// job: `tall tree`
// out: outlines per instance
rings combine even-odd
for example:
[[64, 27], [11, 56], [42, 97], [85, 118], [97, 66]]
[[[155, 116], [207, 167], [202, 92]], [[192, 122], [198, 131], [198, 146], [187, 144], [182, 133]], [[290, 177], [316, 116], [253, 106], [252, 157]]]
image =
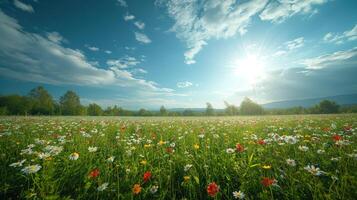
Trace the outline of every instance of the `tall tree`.
[[232, 104], [229, 104], [229, 103], [225, 101], [224, 103], [226, 107], [225, 110], [226, 115], [230, 115], [230, 116], [234, 115], [238, 115], [239, 111], [238, 107]]
[[264, 111], [262, 107], [258, 104], [254, 102], [250, 99], [246, 97], [245, 98], [242, 102], [240, 106], [240, 113], [243, 115], [259, 115], [263, 114]]
[[29, 98], [33, 103], [31, 111], [32, 114], [40, 114], [49, 115], [54, 113], [54, 101], [52, 97], [48, 92], [48, 91], [41, 86], [38, 87], [33, 89], [29, 92], [28, 96]]
[[162, 116], [166, 116], [167, 115], [167, 111], [165, 107], [163, 106], [161, 106], [160, 109], [160, 115]]
[[80, 99], [78, 95], [73, 91], [68, 91], [60, 98], [61, 112], [64, 115], [78, 115], [85, 114], [82, 112], [84, 112], [83, 108], [80, 103]]
[[338, 113], [339, 109], [339, 105], [336, 102], [327, 100], [323, 100], [319, 103], [318, 107], [319, 113], [326, 114], [334, 113]]
[[213, 116], [214, 114], [214, 109], [211, 103], [207, 102], [206, 105], [206, 115], [209, 116]]
[[87, 109], [87, 114], [91, 116], [99, 116], [103, 114], [103, 112], [102, 108], [98, 105], [94, 103], [91, 104], [90, 103]]

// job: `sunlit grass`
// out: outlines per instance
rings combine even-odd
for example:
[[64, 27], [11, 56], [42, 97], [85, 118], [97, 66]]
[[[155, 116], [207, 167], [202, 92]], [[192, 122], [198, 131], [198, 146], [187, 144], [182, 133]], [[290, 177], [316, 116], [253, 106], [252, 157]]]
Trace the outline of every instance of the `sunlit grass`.
[[213, 198], [224, 199], [244, 198], [249, 199], [353, 199], [357, 194], [357, 182], [356, 115], [319, 115], [317, 116], [292, 116], [197, 118], [129, 118], [99, 117], [95, 118], [59, 117], [2, 118], [0, 122], [1, 183], [0, 192], [2, 199], [12, 198], [85, 199], [205, 199]]

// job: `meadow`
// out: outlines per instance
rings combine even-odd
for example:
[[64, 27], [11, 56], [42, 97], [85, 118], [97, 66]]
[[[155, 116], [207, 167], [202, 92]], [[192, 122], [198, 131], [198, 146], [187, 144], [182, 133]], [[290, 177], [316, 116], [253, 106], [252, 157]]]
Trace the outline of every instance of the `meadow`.
[[289, 116], [232, 117], [155, 117], [131, 118], [109, 117], [0, 117], [0, 199], [357, 199], [357, 115], [295, 115]]

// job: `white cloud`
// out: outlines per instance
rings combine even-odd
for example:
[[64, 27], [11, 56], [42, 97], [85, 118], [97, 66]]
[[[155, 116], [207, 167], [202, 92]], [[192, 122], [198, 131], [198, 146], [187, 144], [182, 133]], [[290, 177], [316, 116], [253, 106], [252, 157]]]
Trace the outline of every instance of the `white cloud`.
[[98, 51], [101, 50], [97, 47], [93, 46], [85, 45], [89, 50], [94, 51]]
[[18, 0], [14, 0], [14, 5], [18, 8], [26, 12], [33, 13], [34, 13], [34, 10], [32, 6], [28, 4], [26, 4]]
[[[343, 51], [338, 51], [333, 53], [320, 56], [314, 58], [306, 59], [301, 63], [308, 67], [305, 68], [309, 69], [314, 69], [312, 70], [321, 69], [330, 66], [338, 66], [340, 62], [348, 62], [348, 60], [352, 58], [357, 57], [357, 47], [354, 48], [349, 50]], [[353, 63], [351, 64], [357, 64], [356, 60], [353, 60], [349, 62]]]
[[300, 38], [297, 38], [291, 41], [286, 42], [285, 44], [287, 49], [290, 50], [296, 49], [302, 47], [304, 44], [304, 38], [302, 37], [298, 37]]
[[147, 71], [141, 68], [136, 68], [130, 71], [135, 74], [141, 73], [139, 74], [144, 74], [149, 73]]
[[120, 6], [124, 7], [128, 7], [127, 4], [125, 0], [117, 0]]
[[111, 59], [106, 62], [107, 64], [108, 65], [112, 67], [117, 67], [121, 69], [125, 69], [126, 68], [135, 66], [141, 63], [140, 62], [140, 61], [135, 58], [136, 57], [131, 57], [126, 55], [122, 58], [118, 59], [115, 60]]
[[171, 31], [175, 32], [177, 37], [185, 42], [188, 49], [184, 54], [186, 63], [191, 64], [196, 63], [194, 59], [196, 55], [207, 43], [207, 41], [213, 38], [217, 39], [224, 38], [228, 38], [234, 36], [238, 32], [243, 35], [246, 32], [252, 16], [253, 16], [262, 10], [269, 0], [253, 0], [244, 2], [233, 0], [227, 0], [222, 2], [214, 0], [199, 1], [193, 0], [157, 0], [156, 4], [167, 8], [169, 16], [174, 19], [175, 23], [171, 29]]
[[66, 40], [57, 32], [49, 32], [51, 33], [47, 33], [47, 38], [51, 41], [55, 43], [60, 44], [64, 42], [66, 42]]
[[142, 43], [147, 44], [152, 42], [148, 36], [142, 33], [137, 32], [133, 32], [135, 33], [135, 36], [136, 40]]
[[134, 24], [135, 26], [141, 30], [145, 28], [145, 23], [138, 21], [137, 20]]
[[111, 54], [113, 52], [109, 50], [105, 50], [106, 55], [107, 54]]
[[184, 88], [191, 87], [193, 84], [192, 83], [188, 81], [183, 81], [185, 82], [179, 82], [176, 84], [178, 88]]
[[127, 21], [134, 20], [135, 18], [135, 16], [128, 13], [124, 16], [124, 20]]
[[268, 4], [260, 15], [260, 19], [265, 20], [272, 21], [276, 23], [279, 23], [284, 21], [284, 20], [297, 14], [312, 14], [317, 12], [317, 9], [312, 8], [317, 5], [321, 5], [327, 2], [329, 0], [282, 0], [280, 1], [272, 1]]
[[[0, 45], [0, 76], [31, 82], [59, 85], [73, 84], [74, 85], [101, 86], [99, 85], [114, 86], [118, 86], [122, 88], [131, 88], [131, 91], [144, 91], [152, 94], [157, 92], [168, 93], [174, 92], [172, 89], [159, 87], [157, 83], [134, 77], [132, 73], [113, 66], [108, 69], [99, 68], [97, 62], [88, 61], [86, 57], [81, 51], [61, 46], [58, 39], [50, 39], [35, 33], [26, 32], [18, 23], [16, 19], [8, 16], [0, 10], [0, 34], [2, 38]], [[56, 38], [62, 38], [58, 33]]]
[[339, 44], [341, 44], [347, 41], [352, 41], [357, 40], [357, 24], [350, 30], [348, 30], [341, 34], [332, 33], [330, 32], [325, 35], [323, 39], [326, 42], [334, 43]]

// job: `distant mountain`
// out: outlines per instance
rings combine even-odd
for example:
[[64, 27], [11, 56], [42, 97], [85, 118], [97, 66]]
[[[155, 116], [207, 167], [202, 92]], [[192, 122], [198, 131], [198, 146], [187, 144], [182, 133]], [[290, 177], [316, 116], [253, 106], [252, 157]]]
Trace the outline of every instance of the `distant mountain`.
[[262, 106], [267, 109], [280, 108], [287, 108], [300, 106], [305, 107], [309, 107], [313, 106], [317, 104], [321, 101], [326, 99], [329, 100], [335, 101], [337, 103], [341, 105], [346, 105], [357, 104], [357, 94], [348, 94], [346, 95], [342, 95], [332, 96], [317, 98], [304, 99], [296, 100], [290, 100], [274, 102], [263, 104]]

